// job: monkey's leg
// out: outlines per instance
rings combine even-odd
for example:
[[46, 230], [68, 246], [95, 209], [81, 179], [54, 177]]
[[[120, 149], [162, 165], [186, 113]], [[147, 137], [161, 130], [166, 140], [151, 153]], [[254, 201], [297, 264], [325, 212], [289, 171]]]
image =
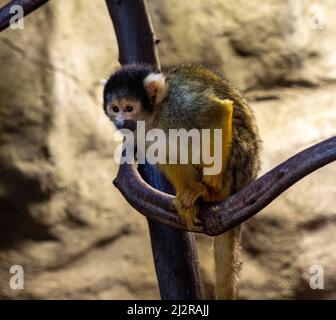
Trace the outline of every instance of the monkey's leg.
[[163, 171], [167, 178], [173, 185], [176, 191], [176, 197], [174, 200], [174, 204], [178, 212], [181, 217], [186, 223], [187, 227], [197, 227], [201, 230], [199, 226], [201, 222], [197, 217], [198, 211], [198, 207], [196, 203], [196, 200], [207, 192], [206, 187], [201, 183], [200, 178], [200, 174], [194, 166], [187, 164], [182, 165], [180, 164], [169, 164], [165, 165], [160, 165], [162, 171]]
[[[202, 181], [207, 187], [208, 193], [203, 197], [205, 201], [219, 201], [225, 198], [230, 191], [231, 181], [229, 173], [226, 173], [227, 165], [231, 154], [232, 140], [232, 123], [233, 101], [227, 99], [223, 100], [216, 97], [211, 97], [212, 101], [221, 112], [221, 132], [220, 153], [220, 157], [214, 160], [221, 163], [220, 171], [214, 175], [208, 175], [203, 173], [202, 177]], [[214, 140], [219, 138], [212, 131], [210, 134], [210, 145], [209, 143], [210, 153], [213, 155], [217, 154], [214, 149], [216, 144]], [[212, 166], [209, 164], [203, 164], [203, 169]]]

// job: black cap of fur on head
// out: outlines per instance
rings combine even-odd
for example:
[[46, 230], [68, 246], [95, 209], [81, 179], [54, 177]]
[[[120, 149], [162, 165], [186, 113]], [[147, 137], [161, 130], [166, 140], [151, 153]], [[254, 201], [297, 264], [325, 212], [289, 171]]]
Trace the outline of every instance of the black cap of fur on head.
[[106, 108], [109, 102], [114, 99], [118, 99], [122, 97], [130, 98], [134, 98], [138, 100], [142, 103], [144, 110], [152, 110], [153, 108], [145, 89], [143, 82], [146, 77], [151, 73], [160, 73], [155, 67], [148, 65], [144, 65], [128, 65], [124, 66], [120, 69], [111, 75], [106, 84], [104, 90], [104, 109], [106, 113]]

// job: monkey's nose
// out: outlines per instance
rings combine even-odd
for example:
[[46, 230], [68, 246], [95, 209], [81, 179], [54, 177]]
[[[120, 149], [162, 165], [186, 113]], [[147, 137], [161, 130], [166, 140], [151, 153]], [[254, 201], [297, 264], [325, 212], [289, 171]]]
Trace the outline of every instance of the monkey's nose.
[[121, 120], [116, 120], [115, 123], [117, 129], [121, 129], [123, 128], [125, 124], [125, 120], [123, 119]]
[[135, 132], [137, 124], [136, 121], [127, 119], [123, 119], [125, 120], [117, 120], [115, 121], [115, 125], [118, 130], [123, 129], [128, 129]]

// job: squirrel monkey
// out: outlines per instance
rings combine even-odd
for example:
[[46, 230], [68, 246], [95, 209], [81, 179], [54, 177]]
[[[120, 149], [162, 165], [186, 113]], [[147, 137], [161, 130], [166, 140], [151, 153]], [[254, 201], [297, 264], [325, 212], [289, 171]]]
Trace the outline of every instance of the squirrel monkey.
[[[214, 174], [206, 174], [206, 170], [211, 166], [200, 157], [199, 163], [194, 163], [189, 151], [187, 162], [161, 163], [157, 165], [174, 187], [176, 192], [175, 207], [187, 226], [196, 226], [201, 229], [201, 222], [197, 217], [199, 199], [210, 202], [215, 201], [220, 201], [237, 191], [256, 178], [260, 165], [259, 155], [260, 147], [260, 141], [253, 113], [237, 89], [229, 82], [216, 73], [198, 65], [183, 65], [168, 72], [163, 73], [148, 65], [129, 65], [121, 68], [110, 77], [104, 88], [104, 110], [107, 115], [114, 123], [117, 129], [125, 128], [135, 131], [139, 120], [145, 121], [146, 132], [153, 128], [158, 128], [164, 131], [168, 136], [171, 129], [201, 130], [210, 129], [210, 138], [207, 145], [212, 155], [219, 152], [221, 164], [219, 170]], [[214, 238], [216, 276], [216, 295], [218, 299], [234, 299], [236, 296], [238, 277], [240, 269], [240, 226]], [[204, 148], [200, 147], [197, 152], [203, 157]], [[215, 129], [221, 129], [216, 141]], [[190, 151], [190, 144], [185, 147]]]

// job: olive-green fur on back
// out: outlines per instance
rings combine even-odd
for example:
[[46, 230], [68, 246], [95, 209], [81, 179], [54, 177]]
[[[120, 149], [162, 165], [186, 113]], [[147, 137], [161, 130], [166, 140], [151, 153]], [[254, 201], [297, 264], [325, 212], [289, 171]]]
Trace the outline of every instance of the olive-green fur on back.
[[[214, 95], [222, 99], [230, 99], [234, 101], [233, 118], [233, 138], [231, 155], [228, 166], [228, 171], [232, 173], [233, 185], [232, 191], [235, 192], [256, 178], [260, 167], [260, 159], [259, 155], [260, 151], [261, 143], [253, 112], [248, 105], [237, 89], [228, 81], [215, 72], [198, 65], [188, 64], [190, 65], [183, 65], [167, 73], [166, 79], [168, 87], [168, 99], [164, 101], [161, 107], [160, 116], [165, 119], [168, 119], [168, 127], [179, 129], [183, 128], [188, 129], [221, 128], [222, 111], [218, 105], [209, 103], [209, 96]], [[217, 108], [216, 112], [212, 108]], [[180, 115], [177, 117], [172, 115]]]

